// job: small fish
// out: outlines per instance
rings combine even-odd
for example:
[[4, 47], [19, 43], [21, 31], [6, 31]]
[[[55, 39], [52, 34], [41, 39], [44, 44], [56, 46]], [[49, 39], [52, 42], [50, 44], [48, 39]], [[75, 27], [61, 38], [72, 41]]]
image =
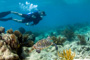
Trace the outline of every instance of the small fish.
[[52, 38], [48, 37], [47, 39], [43, 39], [38, 41], [37, 43], [32, 46], [32, 49], [28, 52], [32, 52], [35, 48], [36, 50], [36, 52], [40, 53], [42, 49], [48, 48], [49, 46], [54, 45], [57, 51], [58, 49], [58, 48], [56, 44], [52, 42], [51, 41], [50, 39]]

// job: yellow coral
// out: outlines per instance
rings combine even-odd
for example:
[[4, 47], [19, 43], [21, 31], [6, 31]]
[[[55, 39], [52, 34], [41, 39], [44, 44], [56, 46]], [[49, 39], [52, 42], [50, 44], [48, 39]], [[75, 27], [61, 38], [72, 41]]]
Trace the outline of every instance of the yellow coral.
[[58, 51], [58, 56], [61, 57], [61, 60], [73, 60], [75, 56], [75, 53], [71, 54], [71, 49], [67, 50], [66, 51], [64, 50], [63, 49], [63, 53], [59, 53]]

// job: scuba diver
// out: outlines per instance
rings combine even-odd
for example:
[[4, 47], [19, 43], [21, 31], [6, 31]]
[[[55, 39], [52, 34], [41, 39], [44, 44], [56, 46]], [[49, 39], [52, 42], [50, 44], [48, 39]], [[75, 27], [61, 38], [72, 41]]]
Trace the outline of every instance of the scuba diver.
[[[27, 26], [30, 25], [30, 22], [34, 22], [31, 24], [31, 26], [34, 25], [38, 24], [42, 19], [45, 15], [46, 16], [45, 12], [43, 11], [37, 10], [39, 11], [31, 12], [33, 13], [24, 14], [12, 11], [2, 12], [0, 14], [0, 21], [6, 21], [11, 20], [21, 23], [26, 23]], [[25, 19], [20, 20], [16, 19], [11, 18], [13, 17], [6, 18], [2, 18], [8, 15], [8, 14], [12, 14], [10, 13], [15, 14], [24, 18]]]

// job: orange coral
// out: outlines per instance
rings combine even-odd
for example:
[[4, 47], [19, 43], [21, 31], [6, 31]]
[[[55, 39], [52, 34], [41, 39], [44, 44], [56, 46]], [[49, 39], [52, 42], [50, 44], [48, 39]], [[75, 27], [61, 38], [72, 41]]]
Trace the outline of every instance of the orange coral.
[[73, 60], [75, 56], [75, 53], [72, 54], [71, 51], [71, 49], [67, 50], [66, 51], [64, 50], [63, 49], [63, 53], [59, 53], [58, 51], [58, 56], [61, 57], [61, 60]]

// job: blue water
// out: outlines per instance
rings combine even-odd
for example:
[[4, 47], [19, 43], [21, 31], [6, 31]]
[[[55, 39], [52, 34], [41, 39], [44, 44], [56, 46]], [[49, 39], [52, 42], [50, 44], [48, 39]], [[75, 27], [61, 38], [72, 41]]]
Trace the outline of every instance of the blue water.
[[[42, 21], [40, 21], [40, 23], [34, 26], [26, 26], [26, 25], [22, 23], [18, 23], [14, 21], [10, 21], [12, 20], [4, 22], [0, 21], [0, 26], [2, 26], [6, 28], [6, 30], [12, 28], [13, 30], [17, 30], [19, 27], [23, 27], [27, 30], [37, 31], [46, 30], [51, 29], [49, 28], [54, 28], [56, 27], [65, 25], [70, 24], [79, 23], [90, 22], [90, 0], [0, 0], [0, 12], [7, 11], [14, 11], [22, 13], [26, 13], [28, 11], [22, 11], [24, 10], [20, 9], [19, 3], [25, 3], [27, 1], [34, 4], [38, 5], [38, 9], [42, 10], [46, 12], [47, 16], [44, 17]], [[8, 16], [7, 17], [13, 16], [13, 18], [21, 19], [21, 18], [15, 15], [11, 14]]]

